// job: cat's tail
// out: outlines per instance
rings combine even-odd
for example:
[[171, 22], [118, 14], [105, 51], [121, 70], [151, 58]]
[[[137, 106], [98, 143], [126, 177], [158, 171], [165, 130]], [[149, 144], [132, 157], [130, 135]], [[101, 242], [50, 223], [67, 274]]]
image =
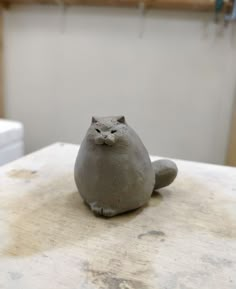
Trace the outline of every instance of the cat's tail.
[[152, 163], [155, 173], [155, 183], [154, 190], [156, 190], [169, 185], [173, 182], [177, 175], [178, 171], [178, 169], [176, 165], [173, 161], [166, 159], [163, 159], [152, 162]]

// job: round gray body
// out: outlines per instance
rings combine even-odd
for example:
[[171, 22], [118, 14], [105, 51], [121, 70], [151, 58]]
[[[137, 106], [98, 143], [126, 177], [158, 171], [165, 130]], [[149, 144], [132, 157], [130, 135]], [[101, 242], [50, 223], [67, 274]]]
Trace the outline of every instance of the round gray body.
[[85, 138], [82, 143], [76, 160], [74, 172], [75, 181], [79, 191], [83, 199], [96, 214], [109, 217], [138, 208], [147, 203], [150, 198], [154, 188], [155, 182], [155, 173], [147, 151], [142, 142], [133, 129], [126, 124], [124, 118], [106, 118], [94, 119]]

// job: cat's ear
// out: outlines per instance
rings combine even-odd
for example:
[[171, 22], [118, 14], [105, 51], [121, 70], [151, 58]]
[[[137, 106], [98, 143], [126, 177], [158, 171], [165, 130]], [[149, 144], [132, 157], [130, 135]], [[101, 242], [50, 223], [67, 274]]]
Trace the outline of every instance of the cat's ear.
[[98, 119], [97, 118], [93, 116], [92, 119], [92, 123], [97, 123], [98, 121]]
[[126, 121], [124, 116], [119, 116], [118, 118], [117, 116], [117, 121], [121, 123], [124, 123], [125, 125]]

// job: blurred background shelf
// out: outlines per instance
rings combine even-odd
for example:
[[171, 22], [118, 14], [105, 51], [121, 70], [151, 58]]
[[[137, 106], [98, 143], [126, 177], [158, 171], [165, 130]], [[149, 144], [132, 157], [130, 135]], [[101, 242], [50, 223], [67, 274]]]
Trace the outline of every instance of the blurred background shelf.
[[[211, 11], [215, 9], [215, 1], [211, 0], [141, 0], [143, 1], [137, 0], [3, 0], [3, 5], [7, 6], [11, 4], [49, 4], [78, 5], [82, 5], [105, 6], [115, 6], [130, 7], [139, 6], [141, 2], [147, 8], [171, 9], [186, 9], [202, 11]], [[229, 1], [222, 1], [222, 8], [225, 9], [231, 8], [233, 2]]]

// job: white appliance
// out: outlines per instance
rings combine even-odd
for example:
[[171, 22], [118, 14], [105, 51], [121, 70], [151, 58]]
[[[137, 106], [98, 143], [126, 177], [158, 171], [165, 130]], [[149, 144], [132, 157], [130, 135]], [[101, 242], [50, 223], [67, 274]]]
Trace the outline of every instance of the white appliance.
[[4, 119], [0, 119], [0, 165], [2, 165], [21, 157], [24, 153], [24, 132], [23, 125], [19, 122], [6, 120]]

